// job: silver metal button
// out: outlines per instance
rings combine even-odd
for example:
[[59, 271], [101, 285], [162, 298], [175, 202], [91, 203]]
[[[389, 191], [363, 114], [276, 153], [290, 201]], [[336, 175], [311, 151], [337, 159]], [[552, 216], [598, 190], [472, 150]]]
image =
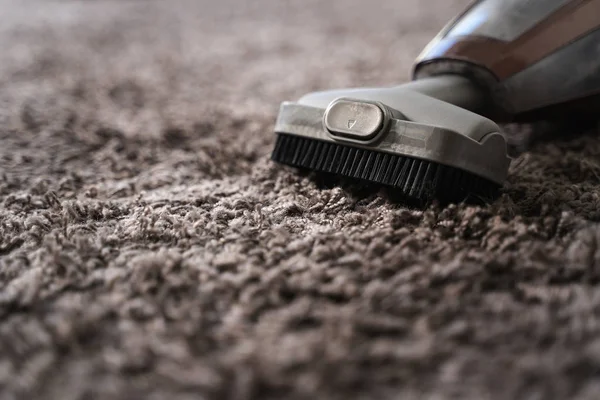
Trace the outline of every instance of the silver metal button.
[[374, 103], [345, 99], [339, 99], [330, 104], [324, 116], [324, 123], [327, 130], [334, 136], [338, 136], [366, 141], [375, 137], [385, 125], [385, 115], [382, 109]]

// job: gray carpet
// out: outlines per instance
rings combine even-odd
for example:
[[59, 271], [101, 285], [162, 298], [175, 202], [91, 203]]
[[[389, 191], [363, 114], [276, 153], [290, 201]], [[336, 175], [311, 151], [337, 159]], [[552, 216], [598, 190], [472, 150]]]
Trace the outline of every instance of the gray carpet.
[[2, 399], [554, 399], [597, 399], [600, 386], [600, 146], [597, 131], [575, 136], [568, 128], [530, 142], [514, 163], [502, 197], [487, 207], [460, 205], [413, 210], [391, 202], [384, 193], [346, 185], [322, 188], [315, 180], [269, 162], [274, 119], [280, 102], [297, 98], [306, 91], [348, 86], [394, 84], [408, 79], [411, 62], [432, 35], [468, 0], [205, 1], [0, 1], [0, 391]]

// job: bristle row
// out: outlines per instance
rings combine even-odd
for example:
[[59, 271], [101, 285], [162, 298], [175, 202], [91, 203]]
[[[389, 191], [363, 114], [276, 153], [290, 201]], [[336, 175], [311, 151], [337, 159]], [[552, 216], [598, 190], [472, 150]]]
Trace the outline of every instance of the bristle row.
[[486, 179], [459, 169], [424, 160], [365, 149], [293, 135], [279, 133], [271, 159], [280, 163], [372, 182], [396, 188], [405, 196], [421, 200], [430, 200], [434, 198], [450, 201], [461, 201], [470, 194], [487, 199], [495, 197], [498, 191], [498, 185]]

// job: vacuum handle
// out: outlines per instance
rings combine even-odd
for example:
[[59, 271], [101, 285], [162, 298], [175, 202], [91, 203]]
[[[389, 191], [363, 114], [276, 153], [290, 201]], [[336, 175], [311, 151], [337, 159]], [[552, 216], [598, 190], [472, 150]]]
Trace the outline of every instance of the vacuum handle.
[[[426, 47], [417, 60], [414, 72], [415, 79], [433, 75], [457, 72], [470, 75], [488, 88], [496, 103], [513, 115], [524, 114], [550, 106], [600, 94], [600, 36], [600, 0], [480, 0], [474, 2], [460, 15], [443, 29], [437, 37]], [[464, 66], [459, 71], [456, 64]]]

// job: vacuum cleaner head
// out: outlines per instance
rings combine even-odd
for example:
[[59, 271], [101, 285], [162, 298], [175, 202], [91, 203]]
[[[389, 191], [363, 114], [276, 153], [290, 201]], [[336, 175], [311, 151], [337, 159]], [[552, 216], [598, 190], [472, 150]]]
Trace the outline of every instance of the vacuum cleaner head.
[[505, 180], [510, 162], [505, 141], [498, 126], [485, 116], [504, 122], [515, 121], [526, 122], [541, 118], [552, 119], [582, 115], [596, 116], [600, 101], [600, 71], [598, 67], [600, 32], [600, 0], [474, 0], [465, 11], [447, 25], [423, 51], [414, 65], [412, 82], [392, 88], [353, 89], [312, 93], [293, 103], [282, 103], [275, 130], [278, 136], [272, 159], [281, 163], [373, 182], [393, 187], [405, 196], [421, 201], [439, 200], [457, 202], [471, 195], [479, 199], [491, 199]]
[[[414, 91], [409, 84], [395, 88], [361, 89], [312, 93], [295, 102], [284, 102], [281, 106], [275, 129], [278, 136], [271, 160], [292, 166], [354, 178], [391, 187], [403, 197], [423, 203], [437, 198], [442, 201], [458, 202], [471, 195], [480, 200], [489, 200], [494, 198], [506, 177], [510, 159], [507, 155], [506, 143], [497, 125], [490, 120], [459, 107]], [[443, 88], [464, 88], [466, 82], [458, 77], [444, 77], [430, 80], [428, 87]]]

